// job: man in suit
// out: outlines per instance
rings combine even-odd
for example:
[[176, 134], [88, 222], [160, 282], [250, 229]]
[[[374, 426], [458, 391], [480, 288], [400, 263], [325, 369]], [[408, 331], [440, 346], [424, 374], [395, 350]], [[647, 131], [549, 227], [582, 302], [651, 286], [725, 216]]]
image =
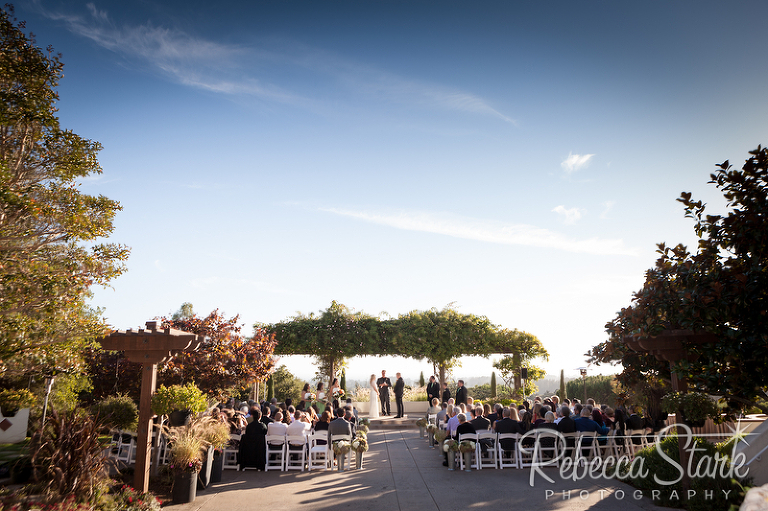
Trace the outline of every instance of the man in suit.
[[379, 394], [381, 406], [381, 415], [386, 416], [391, 415], [390, 410], [389, 388], [392, 386], [391, 381], [386, 375], [386, 370], [381, 371], [382, 376], [377, 379], [377, 385], [379, 389]]
[[491, 429], [491, 423], [489, 419], [483, 416], [483, 409], [480, 405], [472, 409], [472, 414], [473, 418], [470, 422], [473, 426], [477, 432], [486, 431]]
[[443, 403], [447, 403], [451, 398], [451, 393], [448, 387], [447, 383], [443, 383], [442, 400]]
[[399, 372], [396, 375], [396, 382], [394, 386], [394, 391], [396, 403], [397, 410], [397, 414], [395, 418], [402, 418], [404, 415], [404, 406], [403, 402], [404, 386], [404, 381]]
[[427, 401], [431, 403], [432, 399], [435, 398], [440, 399], [439, 392], [439, 384], [436, 380], [435, 376], [433, 375], [429, 377], [429, 382], [426, 387], [427, 398], [428, 397]]
[[464, 380], [458, 380], [456, 394], [455, 399], [457, 404], [467, 404], [468, 393], [466, 387], [464, 387]]
[[343, 409], [336, 409], [336, 418], [329, 423], [328, 429], [328, 433], [329, 437], [336, 435], [353, 435], [352, 423], [344, 418], [345, 413]]

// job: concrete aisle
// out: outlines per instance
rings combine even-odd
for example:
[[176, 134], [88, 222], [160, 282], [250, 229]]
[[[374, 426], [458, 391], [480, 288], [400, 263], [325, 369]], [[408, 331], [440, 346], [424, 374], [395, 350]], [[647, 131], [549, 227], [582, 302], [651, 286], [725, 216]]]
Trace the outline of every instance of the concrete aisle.
[[469, 509], [510, 509], [521, 506], [555, 510], [612, 510], [621, 507], [622, 511], [631, 511], [639, 509], [660, 510], [647, 499], [636, 500], [634, 488], [611, 480], [562, 481], [557, 469], [541, 469], [556, 482], [550, 483], [537, 474], [531, 487], [529, 469], [486, 470], [469, 472], [449, 471], [442, 465], [443, 457], [413, 430], [381, 430], [369, 432], [370, 451], [366, 453], [363, 469], [340, 473], [336, 471], [288, 472], [225, 471], [222, 482], [198, 493], [196, 501], [190, 504], [167, 506], [175, 511], [262, 510], [320, 511], [324, 510], [407, 511], [465, 511]]

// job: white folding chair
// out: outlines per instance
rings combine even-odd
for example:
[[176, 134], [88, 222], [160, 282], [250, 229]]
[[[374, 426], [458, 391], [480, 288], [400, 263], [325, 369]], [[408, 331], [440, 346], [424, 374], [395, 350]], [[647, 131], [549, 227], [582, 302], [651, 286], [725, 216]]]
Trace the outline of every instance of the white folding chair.
[[306, 464], [307, 438], [305, 435], [292, 435], [286, 437], [285, 466], [285, 470], [299, 470], [303, 472]]
[[561, 445], [561, 438], [555, 429], [540, 428], [535, 430], [535, 442], [533, 450], [532, 461], [538, 466], [558, 465], [561, 459], [560, 455]]
[[285, 469], [286, 451], [286, 437], [282, 435], [272, 435], [266, 434], [266, 444], [267, 448], [266, 453], [266, 458], [265, 471], [274, 470], [278, 470], [282, 471]]
[[[499, 433], [497, 437], [496, 448], [497, 446], [497, 457], [499, 469], [508, 468], [521, 468], [518, 461], [519, 457], [518, 451], [520, 435], [516, 433]], [[506, 450], [501, 446], [503, 440], [505, 445], [509, 446], [509, 441], [514, 441], [514, 445], [511, 451]]]
[[472, 467], [479, 471], [481, 468], [479, 460], [480, 458], [479, 452], [480, 448], [478, 441], [478, 434], [466, 433], [459, 435], [459, 444], [463, 441], [470, 441], [475, 442], [475, 450], [471, 454], [470, 463], [470, 467], [465, 467], [464, 457], [464, 453], [459, 452], [460, 470], [465, 470], [469, 471]]
[[239, 442], [241, 441], [242, 435], [238, 434], [230, 434], [230, 441], [223, 451], [223, 469], [231, 469], [238, 470], [238, 462]]
[[620, 447], [616, 440], [616, 430], [612, 429], [607, 436], [606, 444], [599, 445], [600, 454], [603, 459], [609, 456], [613, 456], [616, 460], [620, 457], [619, 453]]
[[[332, 454], [333, 452], [333, 443], [344, 440], [351, 443], [352, 439], [352, 435], [350, 434], [348, 435], [330, 435], [330, 440], [328, 446]], [[351, 470], [351, 464], [352, 452], [351, 450], [346, 454], [345, 459], [346, 470]]]
[[117, 448], [116, 460], [121, 461], [127, 464], [135, 463], [136, 453], [136, 438], [127, 433], [121, 433]]
[[427, 415], [428, 423], [437, 424], [437, 414], [429, 414]]
[[490, 431], [482, 431], [477, 433], [480, 458], [480, 468], [497, 468], [498, 464], [497, 437], [497, 433]]
[[332, 462], [332, 458], [329, 453], [328, 436], [328, 431], [313, 431], [309, 438], [309, 444], [308, 469], [310, 472], [313, 468], [320, 469], [329, 469]]
[[634, 457], [638, 452], [647, 446], [647, 441], [645, 431], [644, 429], [638, 429], [634, 430], [629, 430], [627, 437], [625, 440], [625, 446], [630, 457]]
[[600, 450], [598, 446], [597, 433], [593, 431], [579, 432], [577, 436], [575, 453], [574, 464], [583, 463], [588, 463], [593, 460], [600, 457]]
[[564, 441], [564, 443], [562, 447], [564, 450], [561, 460], [568, 458], [574, 459], [575, 455], [576, 443], [577, 445], [578, 432], [571, 432], [569, 433], [560, 433]]

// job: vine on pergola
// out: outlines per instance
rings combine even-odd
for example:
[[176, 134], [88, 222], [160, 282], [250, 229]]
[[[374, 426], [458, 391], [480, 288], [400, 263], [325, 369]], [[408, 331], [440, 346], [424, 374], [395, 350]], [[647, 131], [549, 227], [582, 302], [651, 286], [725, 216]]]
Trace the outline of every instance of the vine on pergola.
[[456, 358], [465, 355], [487, 356], [499, 353], [535, 352], [535, 356], [547, 356], [546, 351], [534, 335], [516, 330], [501, 329], [482, 316], [461, 313], [450, 307], [439, 310], [435, 308], [425, 311], [412, 311], [397, 318], [384, 320], [359, 312], [353, 312], [343, 305], [333, 301], [330, 307], [319, 315], [298, 315], [287, 321], [267, 326], [267, 331], [274, 332], [277, 340], [275, 354], [290, 354], [313, 355], [322, 359], [330, 369], [328, 376], [331, 381], [342, 358], [361, 355], [394, 355], [427, 360], [439, 367], [441, 387], [445, 379], [445, 368]]

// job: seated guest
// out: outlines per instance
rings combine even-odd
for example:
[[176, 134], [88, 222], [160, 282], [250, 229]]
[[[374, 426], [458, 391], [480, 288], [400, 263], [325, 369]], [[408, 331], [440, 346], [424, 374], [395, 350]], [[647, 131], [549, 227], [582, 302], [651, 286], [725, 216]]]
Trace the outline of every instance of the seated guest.
[[248, 468], [256, 468], [259, 470], [264, 470], [266, 462], [266, 442], [267, 426], [259, 420], [261, 413], [256, 407], [254, 410], [254, 419], [246, 428], [245, 433], [241, 438], [238, 455], [238, 464], [241, 470]]
[[456, 429], [459, 423], [458, 420], [458, 414], [462, 412], [458, 406], [454, 406], [451, 408], [449, 408], [450, 412], [450, 416], [446, 424], [447, 426], [447, 432], [449, 437], [454, 438], [455, 436]]
[[439, 413], [442, 409], [440, 406], [439, 400], [437, 398], [433, 398], [428, 408], [427, 413], [429, 415], [438, 415], [439, 417]]
[[314, 428], [315, 431], [328, 431], [328, 426], [331, 420], [332, 420], [332, 416], [330, 410], [325, 410], [322, 414], [317, 422], [315, 423]]
[[273, 422], [267, 425], [267, 432], [269, 435], [284, 436], [286, 435], [287, 428], [286, 424], [282, 422], [282, 412], [278, 411], [275, 415]]
[[329, 437], [336, 435], [345, 435], [352, 436], [352, 426], [350, 422], [344, 419], [343, 410], [339, 409], [336, 410], [337, 414], [337, 418], [333, 420], [329, 423], [328, 429]]
[[[591, 417], [591, 413], [588, 408], [585, 407], [581, 413], [581, 417], [574, 420], [576, 426], [576, 430], [580, 432], [594, 432], [603, 437], [608, 434], [609, 430], [607, 427], [598, 425]], [[584, 445], [591, 445], [591, 439], [585, 439]], [[604, 438], [598, 440], [601, 444], [605, 443], [606, 439]]]
[[490, 404], [486, 403], [482, 405], [483, 407], [483, 416], [490, 419], [489, 416], [493, 413]]
[[345, 407], [350, 406], [353, 412], [353, 414], [355, 418], [355, 422], [357, 423], [359, 419], [359, 415], [358, 410], [354, 407], [352, 398], [347, 398]]
[[311, 425], [306, 419], [303, 412], [296, 410], [294, 417], [294, 421], [287, 427], [286, 436], [303, 435], [307, 435], [310, 429]]
[[295, 420], [295, 416], [296, 408], [291, 405], [292, 406], [288, 406], [286, 415], [284, 420], [289, 424], [293, 422]]
[[[517, 408], [512, 408], [504, 407], [502, 411], [502, 418], [494, 423], [494, 429], [498, 434], [507, 433], [520, 434], [520, 429], [518, 421]], [[502, 448], [509, 453], [514, 450], [515, 439], [501, 439], [500, 442]]]
[[[261, 421], [265, 424], [269, 425], [274, 420], [269, 416], [271, 415], [269, 406], [264, 406], [261, 411], [262, 417], [261, 416]], [[251, 415], [250, 419], [252, 420], [253, 418], [253, 414], [251, 411]]]
[[446, 422], [448, 418], [448, 415], [447, 410], [448, 404], [446, 402], [442, 402], [444, 403], [441, 403], [441, 409], [437, 414], [437, 420], [438, 424], [441, 422]]
[[465, 434], [473, 434], [477, 432], [470, 422], [468, 422], [465, 414], [459, 413], [457, 415], [458, 425], [456, 429], [457, 438], [460, 438], [460, 435]]
[[[520, 416], [521, 419], [519, 423], [520, 427], [521, 435], [527, 433], [534, 428], [533, 423], [533, 416], [531, 411], [524, 411]], [[533, 447], [535, 439], [530, 435], [522, 441], [523, 447], [528, 448]]]
[[557, 430], [557, 426], [554, 422], [555, 418], [555, 414], [550, 411], [546, 411], [544, 418], [544, 422], [539, 423], [534, 426], [537, 429], [548, 429]]
[[353, 437], [356, 433], [356, 425], [355, 418], [351, 411], [352, 410], [344, 410], [344, 416], [343, 414], [344, 419], [350, 423], [352, 431]]
[[477, 432], [486, 431], [490, 430], [491, 426], [491, 421], [482, 414], [483, 410], [482, 406], [476, 406], [473, 411], [474, 418], [470, 422], [474, 428]]
[[354, 413], [354, 409], [352, 405], [348, 404], [344, 406], [344, 410], [345, 418], [347, 418], [348, 413], [350, 418], [346, 419], [349, 420], [352, 424], [356, 426], [357, 422], [357, 417]]
[[488, 415], [488, 418], [492, 425], [497, 421], [503, 418], [503, 407], [500, 403], [496, 403], [493, 407], [493, 412]]
[[561, 420], [557, 424], [557, 431], [564, 433], [572, 433], [577, 431], [576, 428], [575, 422], [571, 416], [571, 411], [565, 403], [560, 409], [560, 412], [562, 416]]

